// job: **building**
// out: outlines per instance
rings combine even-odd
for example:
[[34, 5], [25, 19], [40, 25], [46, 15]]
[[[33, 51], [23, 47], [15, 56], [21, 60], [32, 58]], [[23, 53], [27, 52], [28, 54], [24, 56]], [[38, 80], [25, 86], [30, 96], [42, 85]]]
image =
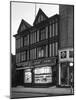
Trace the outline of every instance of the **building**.
[[74, 6], [68, 5], [69, 6], [65, 5], [60, 5], [59, 10], [59, 14], [60, 18], [59, 22], [60, 20], [59, 25], [59, 85], [64, 86], [74, 85]]
[[[64, 66], [64, 65], [69, 64], [73, 64], [73, 56], [72, 57], [73, 50], [73, 38], [71, 40], [71, 37], [71, 36], [73, 37], [73, 27], [71, 28], [71, 32], [69, 28], [74, 25], [72, 24], [73, 18], [68, 9], [68, 6], [60, 6], [60, 12], [58, 16], [57, 14], [49, 18], [47, 16], [40, 8], [39, 10], [34, 21], [33, 26], [32, 26], [22, 19], [22, 20], [17, 33], [18, 34], [14, 35], [16, 39], [16, 61], [17, 69], [16, 67], [17, 73], [17, 81], [18, 85], [29, 86], [33, 87], [34, 86], [38, 87], [43, 86], [50, 86], [54, 85], [61, 86], [70, 86], [70, 79], [71, 81], [69, 74], [67, 76], [67, 80], [68, 80], [67, 82], [64, 80], [66, 77], [62, 77], [68, 72], [67, 70], [72, 71], [68, 69]], [[67, 33], [68, 31], [68, 37], [66, 38]], [[70, 24], [70, 20], [72, 25], [70, 26], [69, 26]], [[66, 28], [66, 24], [67, 24], [68, 29]], [[68, 57], [68, 53], [69, 53], [69, 58], [66, 57]], [[67, 11], [69, 14], [69, 15], [66, 13]], [[65, 67], [63, 69], [62, 65], [63, 66]], [[64, 34], [64, 30], [66, 31]], [[71, 42], [72, 41], [72, 44], [70, 44]], [[67, 40], [68, 41], [68, 45], [67, 42]], [[71, 56], [72, 56], [71, 59], [70, 56]], [[70, 67], [73, 68], [73, 67], [74, 66]], [[65, 21], [68, 20], [67, 22]], [[64, 24], [64, 28], [63, 26]], [[73, 71], [73, 69], [71, 70]], [[73, 72], [71, 73], [73, 74]], [[68, 38], [68, 40], [67, 39]]]

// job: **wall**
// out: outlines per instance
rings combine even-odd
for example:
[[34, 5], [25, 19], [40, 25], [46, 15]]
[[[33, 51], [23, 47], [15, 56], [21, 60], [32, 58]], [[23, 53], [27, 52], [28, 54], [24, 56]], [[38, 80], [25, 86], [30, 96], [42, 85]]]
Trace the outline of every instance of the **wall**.
[[72, 47], [73, 47], [73, 40], [74, 42], [73, 37], [73, 33], [74, 35], [73, 30], [73, 26], [74, 28], [73, 23], [74, 25], [73, 21], [73, 17], [74, 7], [69, 5], [60, 5], [59, 8], [60, 19], [59, 26], [60, 24], [59, 29], [59, 49], [67, 48]]

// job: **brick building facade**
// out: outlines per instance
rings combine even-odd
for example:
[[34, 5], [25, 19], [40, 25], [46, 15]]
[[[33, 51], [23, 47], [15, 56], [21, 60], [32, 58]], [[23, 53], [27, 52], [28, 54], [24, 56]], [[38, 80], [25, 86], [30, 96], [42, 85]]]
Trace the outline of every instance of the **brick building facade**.
[[[69, 86], [71, 85], [70, 80], [70, 75], [71, 74], [67, 74], [68, 72], [70, 73], [70, 71], [69, 66], [67, 70], [67, 65], [65, 64], [73, 64], [73, 34], [73, 7], [67, 6], [60, 6], [60, 12], [58, 16], [57, 14], [49, 18], [40, 8], [39, 10], [34, 21], [33, 26], [32, 26], [28, 23], [22, 19], [18, 31], [16, 35], [14, 35], [16, 39], [16, 61], [17, 69], [16, 67], [17, 75], [17, 85], [30, 86], [50, 86], [54, 85], [65, 86]], [[65, 80], [64, 80], [66, 76], [67, 75], [67, 79]], [[63, 65], [65, 67], [60, 67]], [[69, 63], [67, 63], [68, 61], [69, 59]], [[71, 66], [72, 72], [73, 70]], [[70, 10], [70, 11], [68, 10], [69, 8]], [[70, 56], [71, 56], [72, 56], [71, 59]], [[69, 53], [69, 57], [68, 56]], [[62, 73], [64, 74], [61, 74]]]

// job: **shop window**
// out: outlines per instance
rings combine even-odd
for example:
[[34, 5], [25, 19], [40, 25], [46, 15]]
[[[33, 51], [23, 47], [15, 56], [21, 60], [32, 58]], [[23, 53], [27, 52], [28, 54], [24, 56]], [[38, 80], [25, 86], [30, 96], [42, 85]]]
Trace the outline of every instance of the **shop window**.
[[35, 75], [35, 83], [48, 83], [52, 82], [52, 68], [47, 66], [47, 67], [36, 68], [34, 71]]
[[31, 83], [32, 81], [32, 75], [31, 70], [25, 70], [24, 79], [24, 83]]

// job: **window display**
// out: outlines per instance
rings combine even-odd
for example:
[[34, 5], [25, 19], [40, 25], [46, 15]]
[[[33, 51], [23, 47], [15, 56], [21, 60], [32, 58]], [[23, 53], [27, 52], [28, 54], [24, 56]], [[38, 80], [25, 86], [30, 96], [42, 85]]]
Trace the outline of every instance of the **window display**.
[[35, 83], [51, 83], [52, 81], [52, 68], [47, 66], [47, 67], [36, 68], [34, 71], [35, 75]]
[[29, 69], [25, 70], [25, 72], [24, 76], [25, 74], [24, 78], [24, 82], [27, 83], [31, 83], [32, 81], [32, 75], [31, 70], [27, 70]]

